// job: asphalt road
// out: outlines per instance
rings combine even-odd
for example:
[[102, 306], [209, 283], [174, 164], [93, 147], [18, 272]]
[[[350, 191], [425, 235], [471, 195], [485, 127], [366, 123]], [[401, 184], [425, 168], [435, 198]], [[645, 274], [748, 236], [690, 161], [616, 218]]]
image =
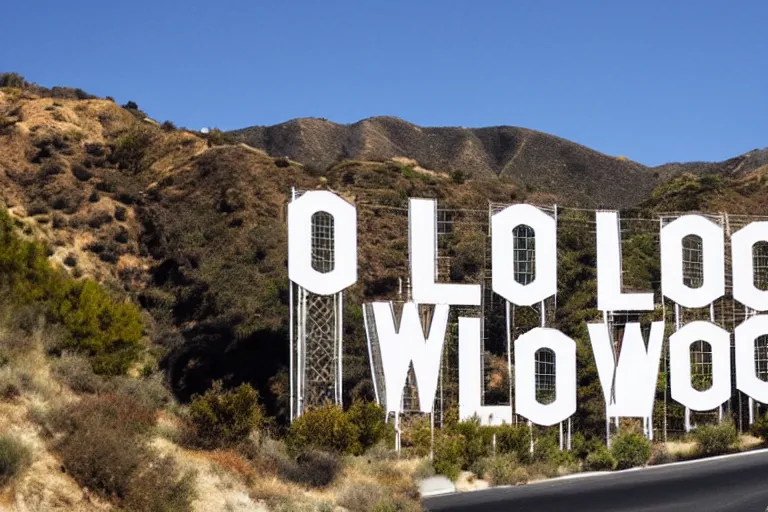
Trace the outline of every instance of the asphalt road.
[[661, 511], [694, 512], [766, 512], [768, 508], [768, 449], [743, 454], [609, 473], [553, 480], [526, 485], [439, 496], [425, 499], [424, 503], [429, 511], [478, 512], [506, 511], [513, 512], [522, 511], [543, 512], [566, 511], [657, 512]]

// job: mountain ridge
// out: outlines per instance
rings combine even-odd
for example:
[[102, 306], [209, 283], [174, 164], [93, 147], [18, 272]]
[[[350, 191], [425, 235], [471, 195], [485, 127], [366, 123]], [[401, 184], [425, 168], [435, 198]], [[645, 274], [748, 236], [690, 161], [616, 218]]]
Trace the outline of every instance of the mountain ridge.
[[579, 205], [597, 207], [632, 207], [642, 202], [658, 184], [683, 173], [732, 175], [746, 173], [768, 163], [768, 149], [755, 150], [721, 162], [677, 162], [654, 166], [647, 166], [621, 156], [612, 156], [557, 136], [522, 127], [503, 125], [478, 128], [454, 127], [422, 127], [393, 116], [379, 116], [366, 118], [351, 124], [339, 124], [323, 118], [298, 118], [270, 126], [253, 126], [228, 132], [234, 139], [274, 155], [283, 155], [321, 173], [343, 160], [385, 161], [395, 158], [413, 159], [424, 168], [448, 172], [461, 172], [472, 178], [507, 177], [532, 189], [558, 190], [564, 197]]

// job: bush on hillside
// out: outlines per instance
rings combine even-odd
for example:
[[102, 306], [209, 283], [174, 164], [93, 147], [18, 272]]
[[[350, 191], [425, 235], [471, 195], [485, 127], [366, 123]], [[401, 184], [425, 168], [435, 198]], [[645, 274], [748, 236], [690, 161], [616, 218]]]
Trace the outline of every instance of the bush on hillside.
[[525, 462], [530, 460], [530, 431], [527, 425], [518, 425], [506, 424], [496, 428], [496, 452], [499, 454], [515, 454], [519, 461]]
[[357, 434], [360, 453], [368, 450], [383, 441], [388, 441], [391, 445], [394, 440], [394, 430], [392, 424], [388, 424], [384, 421], [386, 414], [383, 408], [375, 402], [359, 400], [355, 400], [345, 413], [351, 424], [357, 427]]
[[651, 452], [651, 442], [640, 433], [632, 432], [617, 435], [612, 441], [610, 453], [616, 459], [616, 469], [626, 469], [632, 467], [645, 465], [650, 458]]
[[61, 347], [85, 354], [90, 357], [94, 370], [97, 374], [112, 375], [124, 374], [137, 358], [143, 346], [141, 339], [142, 327], [138, 307], [128, 302], [118, 302], [111, 298], [102, 287], [90, 280], [69, 282], [57, 303], [55, 313], [69, 334], [68, 338]]
[[481, 478], [487, 479], [492, 486], [507, 485], [515, 485], [527, 482], [530, 476], [527, 467], [521, 464], [514, 453], [507, 453], [481, 459], [472, 467], [472, 471], [474, 472]]
[[751, 434], [762, 439], [764, 443], [768, 443], [768, 414], [758, 417], [754, 422], [751, 427]]
[[216, 381], [210, 389], [203, 395], [194, 395], [189, 407], [189, 424], [188, 441], [194, 445], [209, 449], [233, 446], [245, 440], [253, 430], [260, 428], [264, 424], [265, 417], [263, 409], [259, 402], [258, 392], [249, 384], [243, 384], [234, 389], [224, 390], [221, 381]]
[[465, 468], [471, 466], [478, 460], [489, 455], [491, 448], [494, 429], [490, 427], [481, 426], [479, 418], [476, 416], [468, 420], [458, 422], [453, 429], [455, 432], [463, 437], [463, 464]]
[[441, 432], [435, 432], [433, 467], [436, 473], [445, 476], [451, 480], [455, 481], [458, 477], [464, 464], [464, 440], [463, 436], [454, 434], [449, 434]]
[[362, 448], [360, 443], [358, 425], [351, 423], [349, 415], [345, 414], [340, 407], [330, 404], [321, 407], [307, 410], [291, 424], [288, 440], [290, 447], [298, 452], [309, 448], [313, 448], [331, 452], [352, 454], [361, 452]]
[[691, 434], [698, 444], [699, 452], [703, 455], [707, 456], [723, 454], [731, 451], [738, 441], [738, 434], [734, 425], [731, 421], [724, 421], [717, 425], [702, 425], [695, 428]]
[[606, 447], [602, 446], [597, 449], [586, 456], [584, 463], [584, 468], [589, 471], [610, 471], [616, 468], [617, 462], [611, 452]]
[[147, 158], [148, 152], [155, 138], [150, 129], [144, 126], [140, 126], [135, 128], [118, 138], [115, 142], [114, 149], [109, 159], [120, 167], [118, 168], [127, 170], [134, 174], [141, 172], [148, 165]]
[[16, 439], [7, 435], [2, 435], [0, 438], [0, 487], [4, 486], [12, 479], [18, 475], [30, 462], [30, 452], [28, 448]]
[[16, 233], [13, 222], [6, 210], [1, 210], [0, 215], [0, 286], [9, 300], [16, 304], [25, 305], [38, 304], [42, 306], [50, 320], [63, 325], [65, 337], [58, 349], [66, 349], [89, 356], [95, 372], [102, 374], [121, 374], [126, 372], [138, 355], [142, 347], [142, 326], [138, 308], [133, 304], [115, 299], [102, 287], [90, 280], [74, 280], [62, 270], [53, 267], [48, 260], [48, 249], [42, 244], [21, 239]]

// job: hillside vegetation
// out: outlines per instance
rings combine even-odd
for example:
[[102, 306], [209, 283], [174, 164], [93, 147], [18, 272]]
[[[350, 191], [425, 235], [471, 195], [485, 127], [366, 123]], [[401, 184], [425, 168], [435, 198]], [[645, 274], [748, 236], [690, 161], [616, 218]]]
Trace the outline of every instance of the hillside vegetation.
[[[0, 325], [1, 417], [0, 452], [8, 454], [6, 498], [54, 510], [207, 510], [299, 506], [400, 510], [415, 506], [414, 478], [438, 471], [454, 477], [467, 470], [497, 483], [513, 483], [585, 469], [609, 469], [677, 456], [638, 441], [634, 423], [621, 426], [626, 438], [613, 453], [599, 447], [605, 428], [603, 399], [584, 321], [600, 319], [595, 302], [595, 247], [589, 212], [564, 207], [558, 216], [559, 290], [553, 324], [577, 341], [579, 394], [574, 430], [580, 438], [572, 453], [560, 452], [551, 430], [537, 431], [534, 454], [528, 453], [529, 431], [512, 426], [494, 430], [456, 419], [456, 318], [453, 314], [446, 349], [445, 422], [436, 440], [433, 462], [423, 461], [430, 448], [429, 424], [415, 419], [404, 434], [405, 458], [392, 462], [391, 429], [374, 403], [360, 306], [363, 301], [397, 298], [400, 279], [408, 275], [407, 198], [432, 197], [451, 212], [452, 231], [441, 237], [440, 252], [451, 259], [442, 276], [456, 282], [479, 283], [483, 275], [488, 203], [528, 202], [541, 205], [632, 207], [625, 215], [641, 219], [666, 210], [768, 214], [765, 150], [717, 164], [671, 164], [655, 170], [528, 130], [499, 128], [481, 130], [423, 129], [392, 119], [363, 121], [353, 128], [298, 122], [279, 128], [199, 134], [150, 119], [133, 102], [123, 106], [68, 88], [45, 89], [8, 74], [0, 76], [0, 201], [0, 287], [5, 291]], [[286, 206], [292, 189], [330, 189], [358, 206], [360, 281], [346, 292], [344, 315], [344, 410], [328, 406], [311, 411], [292, 427], [287, 426], [288, 304]], [[651, 231], [628, 234], [623, 246], [628, 288], [659, 291], [658, 248]], [[486, 393], [487, 402], [504, 401], [509, 379], [502, 356], [505, 340], [503, 302], [491, 300], [485, 313], [492, 374]], [[693, 443], [707, 453], [740, 448], [727, 431]], [[515, 326], [521, 331], [539, 324], [536, 314], [519, 310]], [[126, 445], [132, 452], [103, 467], [99, 462]], [[668, 403], [667, 418], [682, 423], [682, 407]], [[163, 509], [144, 499], [154, 494], [176, 505]], [[489, 441], [496, 434], [498, 451]]]

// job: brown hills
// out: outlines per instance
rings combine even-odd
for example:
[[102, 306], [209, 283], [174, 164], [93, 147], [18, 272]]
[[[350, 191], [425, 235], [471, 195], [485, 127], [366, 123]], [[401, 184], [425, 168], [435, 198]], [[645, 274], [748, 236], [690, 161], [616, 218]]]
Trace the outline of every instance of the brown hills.
[[595, 207], [627, 207], [636, 205], [647, 198], [653, 188], [667, 179], [685, 172], [700, 174], [710, 173], [728, 175], [747, 172], [768, 162], [768, 150], [758, 151], [719, 163], [669, 164], [651, 168], [622, 157], [606, 155], [558, 137], [529, 129], [507, 126], [469, 129], [455, 127], [423, 128], [394, 117], [374, 117], [347, 125], [337, 124], [323, 119], [311, 118], [296, 119], [273, 126], [257, 126], [229, 132], [238, 140], [277, 156], [285, 156], [321, 171], [343, 160], [364, 160], [381, 161], [401, 157], [416, 160], [422, 167], [449, 172], [460, 171], [471, 177], [507, 177], [531, 190], [542, 190], [555, 193], [569, 203]]
[[[330, 188], [358, 205], [360, 279], [345, 299], [345, 393], [367, 394], [367, 354], [359, 304], [362, 300], [395, 298], [399, 279], [407, 275], [407, 197], [436, 197], [443, 208], [474, 210], [477, 218], [456, 218], [456, 228], [440, 251], [451, 260], [445, 275], [455, 282], [479, 282], [482, 275], [488, 201], [614, 207], [642, 205], [653, 210], [707, 210], [767, 214], [765, 149], [718, 164], [672, 164], [655, 169], [599, 153], [555, 137], [525, 129], [504, 127], [472, 130], [453, 128], [424, 129], [392, 118], [376, 118], [345, 127], [318, 120], [299, 120], [268, 128], [251, 128], [231, 135], [215, 131], [206, 135], [156, 123], [138, 110], [64, 89], [47, 90], [22, 84], [0, 87], [0, 198], [25, 234], [48, 242], [52, 258], [75, 276], [92, 276], [130, 295], [147, 311], [148, 333], [163, 361], [172, 386], [181, 399], [205, 390], [215, 378], [231, 385], [250, 380], [258, 387], [272, 414], [284, 407], [287, 343], [288, 295], [285, 210], [293, 186], [303, 189]], [[575, 283], [589, 282], [594, 257], [587, 247], [577, 269]], [[579, 315], [589, 304], [568, 305], [565, 291], [559, 309]], [[591, 236], [564, 232], [572, 244]], [[581, 291], [572, 295], [591, 300], [592, 293]]]

